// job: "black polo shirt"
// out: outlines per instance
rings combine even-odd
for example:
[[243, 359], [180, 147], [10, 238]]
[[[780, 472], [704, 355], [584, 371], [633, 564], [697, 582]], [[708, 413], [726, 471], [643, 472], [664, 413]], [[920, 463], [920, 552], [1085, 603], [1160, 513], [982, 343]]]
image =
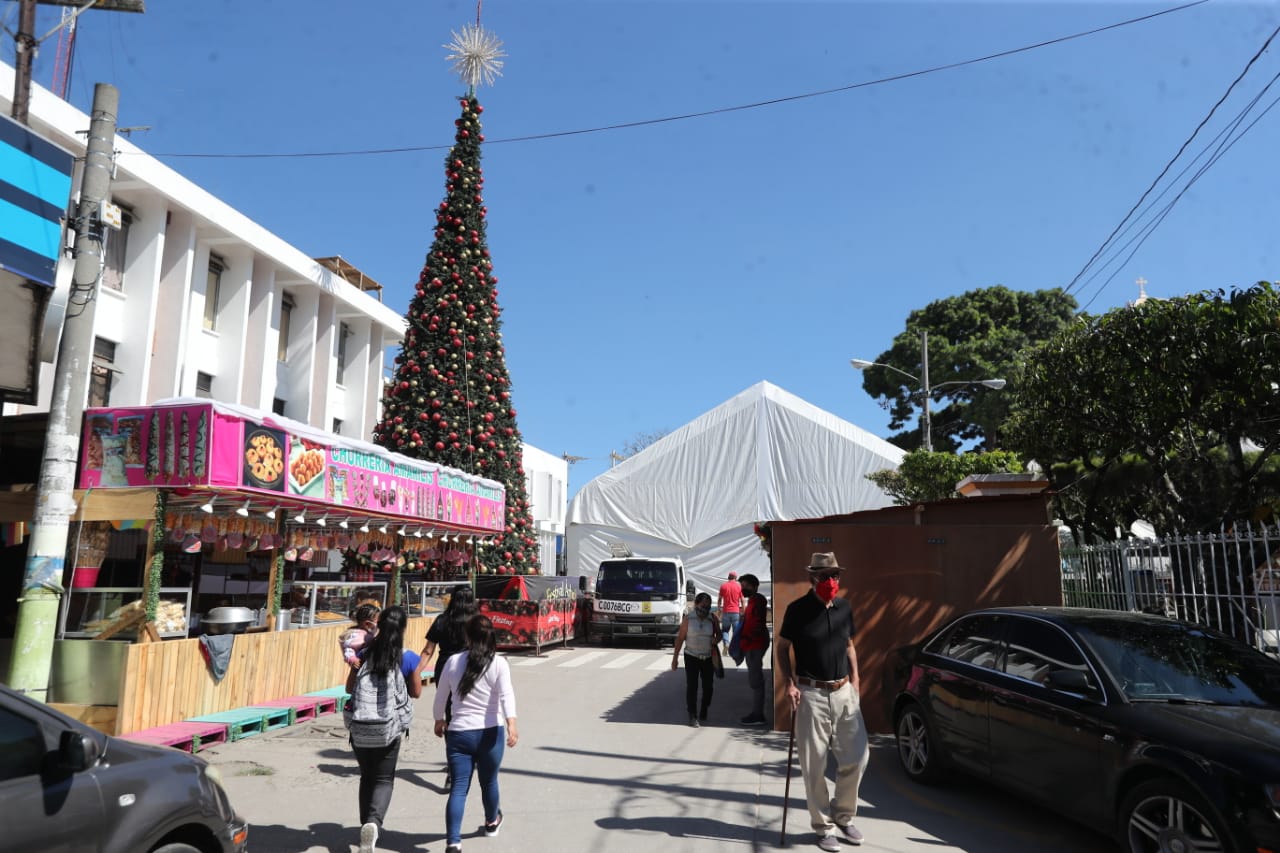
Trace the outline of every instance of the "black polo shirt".
[[856, 632], [851, 606], [845, 598], [838, 596], [828, 608], [811, 589], [808, 594], [793, 602], [786, 609], [779, 635], [791, 643], [795, 654], [796, 674], [823, 681], [835, 681], [850, 675], [847, 649], [849, 640]]

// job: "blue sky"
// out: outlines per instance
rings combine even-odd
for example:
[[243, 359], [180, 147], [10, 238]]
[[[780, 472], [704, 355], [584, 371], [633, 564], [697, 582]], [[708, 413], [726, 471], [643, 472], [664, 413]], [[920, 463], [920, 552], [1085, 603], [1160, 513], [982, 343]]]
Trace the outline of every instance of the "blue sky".
[[[485, 107], [485, 196], [515, 403], [524, 439], [548, 451], [588, 457], [571, 470], [571, 493], [609, 466], [609, 454], [638, 433], [676, 428], [762, 379], [885, 436], [889, 418], [864, 391], [849, 358], [874, 358], [887, 348], [910, 311], [942, 297], [995, 284], [1026, 290], [1068, 285], [1280, 22], [1275, 4], [1215, 2], [1078, 40], [911, 79], [703, 118], [526, 142], [494, 141], [679, 115], [841, 87], [1039, 43], [1179, 5], [1105, 2], [777, 2], [664, 0], [487, 0], [482, 22], [505, 42], [505, 75], [479, 95]], [[307, 253], [343, 256], [383, 284], [388, 305], [405, 309], [431, 239], [431, 210], [444, 197], [443, 149], [384, 155], [264, 159], [179, 157], [183, 154], [297, 153], [449, 145], [463, 87], [450, 72], [442, 45], [476, 13], [470, 2], [356, 4], [332, 2], [151, 3], [145, 16], [91, 11], [82, 16], [70, 99], [87, 111], [95, 81], [119, 87], [121, 126], [151, 126], [132, 141]], [[1074, 290], [1096, 312], [1133, 299], [1139, 275], [1157, 297], [1278, 278], [1276, 220], [1280, 207], [1276, 111], [1267, 114], [1194, 185], [1109, 285], [1112, 267]], [[1188, 151], [1197, 153], [1280, 69], [1275, 47], [1258, 61]], [[36, 82], [50, 85], [55, 51], [51, 40], [37, 58]], [[40, 7], [40, 33], [56, 24], [57, 9]], [[16, 3], [0, 10], [12, 29]]]

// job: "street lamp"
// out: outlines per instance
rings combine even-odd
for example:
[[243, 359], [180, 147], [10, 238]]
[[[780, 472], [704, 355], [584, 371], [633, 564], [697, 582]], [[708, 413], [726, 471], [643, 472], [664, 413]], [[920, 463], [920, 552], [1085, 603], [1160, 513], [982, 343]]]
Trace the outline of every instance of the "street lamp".
[[850, 360], [851, 366], [859, 370], [865, 370], [872, 367], [882, 367], [900, 374], [917, 383], [921, 387], [922, 403], [921, 426], [923, 450], [932, 452], [930, 401], [932, 391], [949, 386], [964, 386], [979, 385], [996, 390], [1004, 389], [1006, 383], [1005, 379], [955, 380], [932, 385], [929, 381], [929, 368], [927, 331], [921, 331], [921, 353], [922, 375], [917, 377], [892, 365], [854, 358]]

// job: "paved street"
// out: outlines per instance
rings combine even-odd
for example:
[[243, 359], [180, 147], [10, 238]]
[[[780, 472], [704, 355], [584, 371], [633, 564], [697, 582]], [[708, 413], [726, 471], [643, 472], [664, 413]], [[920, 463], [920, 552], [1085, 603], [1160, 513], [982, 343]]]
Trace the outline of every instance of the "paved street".
[[[671, 652], [648, 649], [554, 649], [539, 656], [511, 654], [523, 739], [506, 754], [501, 779], [505, 820], [501, 836], [488, 840], [477, 832], [483, 817], [477, 790], [468, 801], [463, 848], [467, 852], [660, 850], [668, 852], [777, 848], [783, 820], [787, 735], [735, 726], [749, 701], [744, 670], [732, 670], [717, 684], [709, 722], [701, 729], [687, 728], [683, 704], [684, 673], [669, 672]], [[251, 850], [270, 853], [350, 853], [357, 845], [356, 770], [339, 716], [212, 748], [202, 754], [223, 768], [234, 804], [252, 825]], [[898, 769], [890, 738], [875, 741], [858, 823], [866, 836], [865, 851], [1112, 851], [1107, 839], [967, 779], [941, 789], [911, 785]], [[414, 733], [401, 754], [399, 776], [380, 850], [444, 852], [443, 743], [430, 734], [430, 686], [419, 701]], [[786, 840], [796, 849], [815, 849], [797, 766], [791, 788]]]

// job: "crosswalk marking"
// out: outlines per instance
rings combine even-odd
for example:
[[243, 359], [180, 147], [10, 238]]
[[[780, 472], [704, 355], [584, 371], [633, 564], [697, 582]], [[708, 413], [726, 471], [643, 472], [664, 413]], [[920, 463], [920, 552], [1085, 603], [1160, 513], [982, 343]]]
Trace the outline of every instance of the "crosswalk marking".
[[670, 667], [670, 661], [664, 654], [646, 667], [646, 670], [651, 671], [659, 671], [668, 670]]
[[647, 656], [645, 653], [629, 653], [620, 656], [608, 663], [604, 664], [602, 668], [617, 669], [624, 668], [641, 659]]
[[557, 665], [564, 668], [580, 667], [592, 661], [611, 654], [611, 652], [605, 651], [595, 651], [580, 656], [576, 656], [565, 662]]
[[538, 657], [522, 657], [514, 660], [510, 660], [511, 665], [518, 666], [536, 666], [546, 663], [551, 659], [551, 655], [545, 655]]

